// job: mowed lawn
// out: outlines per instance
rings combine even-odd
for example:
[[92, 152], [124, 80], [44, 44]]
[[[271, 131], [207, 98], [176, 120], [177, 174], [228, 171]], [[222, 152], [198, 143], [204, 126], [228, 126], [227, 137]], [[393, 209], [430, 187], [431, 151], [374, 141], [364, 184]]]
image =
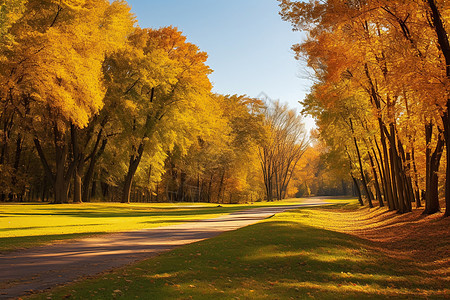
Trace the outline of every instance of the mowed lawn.
[[294, 204], [303, 201], [298, 199], [292, 199], [275, 203], [259, 202], [252, 204], [226, 205], [222, 203], [219, 208], [217, 204], [197, 203], [160, 203], [138, 204], [103, 203], [93, 203], [73, 204], [51, 205], [43, 203], [35, 204], [0, 204], [0, 252], [13, 251], [59, 241], [83, 237], [95, 234], [150, 228], [211, 218], [241, 210], [270, 205]]
[[181, 247], [153, 258], [92, 278], [52, 290], [43, 294], [30, 296], [30, 299], [389, 299], [447, 299], [450, 295], [448, 276], [448, 265], [419, 264], [410, 253], [383, 251], [375, 242], [352, 235], [339, 232], [329, 229], [334, 226], [339, 226], [337, 215], [329, 212], [321, 213], [322, 208], [305, 208], [280, 214], [257, 224], [222, 234], [218, 237]]

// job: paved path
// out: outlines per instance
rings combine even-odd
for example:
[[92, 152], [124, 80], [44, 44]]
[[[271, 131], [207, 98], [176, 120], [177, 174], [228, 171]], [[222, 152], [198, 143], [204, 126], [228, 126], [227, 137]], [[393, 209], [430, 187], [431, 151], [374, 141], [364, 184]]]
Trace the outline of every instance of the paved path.
[[140, 260], [150, 257], [158, 253], [172, 249], [177, 246], [188, 244], [215, 236], [223, 232], [237, 229], [257, 222], [280, 212], [301, 207], [328, 204], [316, 198], [308, 203], [251, 209], [238, 212], [216, 218], [163, 227], [111, 234], [77, 240], [66, 243], [44, 246], [0, 256], [0, 299], [6, 299], [15, 298], [36, 291], [42, 290], [73, 281], [80, 277], [93, 275]]

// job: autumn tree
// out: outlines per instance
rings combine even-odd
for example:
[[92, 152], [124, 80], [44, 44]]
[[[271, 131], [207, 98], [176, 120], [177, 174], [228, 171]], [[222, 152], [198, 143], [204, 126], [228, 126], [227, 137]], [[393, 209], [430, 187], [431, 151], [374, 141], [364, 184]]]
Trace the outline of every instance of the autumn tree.
[[[313, 92], [323, 109], [331, 111], [350, 96], [358, 103], [369, 103], [367, 110], [372, 114], [361, 119], [361, 128], [378, 128], [375, 132], [369, 129], [364, 135], [354, 136], [358, 131], [355, 125], [352, 132], [355, 147], [364, 146], [363, 153], [356, 154], [360, 172], [364, 167], [364, 161], [369, 165], [367, 174], [372, 174], [378, 199], [383, 197], [390, 209], [406, 212], [411, 211], [411, 201], [420, 206], [420, 189], [426, 190], [425, 213], [433, 213], [439, 210], [438, 193], [438, 173], [447, 123], [445, 118], [447, 109], [446, 94], [445, 55], [440, 55], [445, 47], [445, 23], [440, 14], [445, 10], [445, 5], [440, 8], [435, 1], [344, 1], [338, 0], [301, 2], [284, 0], [280, 2], [282, 18], [291, 22], [296, 30], [308, 30], [311, 36], [304, 43], [294, 46], [298, 58], [305, 57], [319, 80]], [[427, 158], [421, 169], [421, 155]], [[427, 16], [431, 17], [432, 23], [428, 22]]]
[[[125, 49], [109, 58], [107, 71], [110, 88], [107, 95], [111, 103], [119, 103], [114, 114], [126, 114], [126, 117], [120, 119], [123, 134], [127, 139], [129, 160], [123, 187], [122, 202], [129, 202], [132, 182], [146, 151], [151, 150], [149, 155], [153, 156], [158, 152], [167, 153], [171, 151], [176, 144], [183, 149], [187, 148], [192, 143], [199, 114], [207, 107], [210, 96], [211, 85], [207, 76], [211, 71], [205, 63], [207, 58], [206, 53], [200, 52], [197, 46], [186, 42], [186, 38], [176, 28], [169, 27], [156, 30], [150, 29], [137, 29], [129, 39], [129, 49]], [[126, 111], [120, 112], [124, 107]]]
[[71, 128], [85, 128], [93, 116], [98, 113], [103, 104], [102, 65], [105, 55], [123, 44], [133, 24], [133, 19], [125, 2], [117, 1], [110, 4], [109, 1], [79, 1], [75, 4], [69, 1], [31, 1], [23, 2], [22, 14], [7, 30], [6, 36], [15, 43], [11, 51], [7, 52], [7, 60], [2, 60], [2, 99], [14, 103], [15, 111], [25, 123], [24, 131], [31, 134], [47, 177], [53, 184], [56, 203], [67, 202], [69, 182], [76, 171], [75, 153], [77, 149], [71, 149], [70, 136]]
[[288, 109], [288, 107], [277, 102], [269, 103], [265, 111], [265, 120], [269, 136], [265, 142], [259, 150], [259, 155], [266, 191], [266, 196], [268, 201], [275, 199], [280, 200], [285, 198], [287, 189], [295, 168], [299, 160], [304, 153], [308, 146], [308, 139], [301, 116], [293, 110]]

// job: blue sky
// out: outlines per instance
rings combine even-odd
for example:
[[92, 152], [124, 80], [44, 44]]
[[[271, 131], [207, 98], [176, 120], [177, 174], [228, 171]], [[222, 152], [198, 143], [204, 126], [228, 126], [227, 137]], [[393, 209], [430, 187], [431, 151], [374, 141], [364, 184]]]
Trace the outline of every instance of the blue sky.
[[295, 60], [291, 46], [305, 38], [301, 32], [292, 32], [290, 25], [282, 20], [278, 14], [279, 9], [277, 0], [127, 0], [138, 20], [139, 26], [143, 28], [147, 27], [156, 28], [172, 25], [182, 31], [189, 41], [195, 44], [209, 55], [208, 64], [214, 71], [210, 78], [214, 86], [213, 91], [223, 94], [245, 94], [251, 97], [257, 97], [262, 91], [270, 97], [288, 103], [290, 107], [301, 110], [298, 101], [303, 99], [309, 88], [310, 82], [301, 78], [306, 75], [303, 66]]

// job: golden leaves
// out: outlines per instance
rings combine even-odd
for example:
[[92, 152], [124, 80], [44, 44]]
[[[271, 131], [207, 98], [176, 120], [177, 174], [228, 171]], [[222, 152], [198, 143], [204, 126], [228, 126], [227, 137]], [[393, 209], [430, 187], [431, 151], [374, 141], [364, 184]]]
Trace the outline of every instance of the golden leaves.
[[[34, 95], [42, 104], [50, 108], [50, 116], [72, 122], [79, 127], [85, 127], [89, 122], [90, 118], [102, 108], [104, 92], [102, 66], [105, 55], [123, 46], [127, 36], [131, 31], [134, 21], [125, 2], [91, 1], [74, 1], [30, 1], [26, 3], [27, 15], [10, 31], [18, 42], [6, 65], [6, 70], [14, 76], [15, 88], [18, 92]], [[34, 18], [37, 14], [40, 18]]]

